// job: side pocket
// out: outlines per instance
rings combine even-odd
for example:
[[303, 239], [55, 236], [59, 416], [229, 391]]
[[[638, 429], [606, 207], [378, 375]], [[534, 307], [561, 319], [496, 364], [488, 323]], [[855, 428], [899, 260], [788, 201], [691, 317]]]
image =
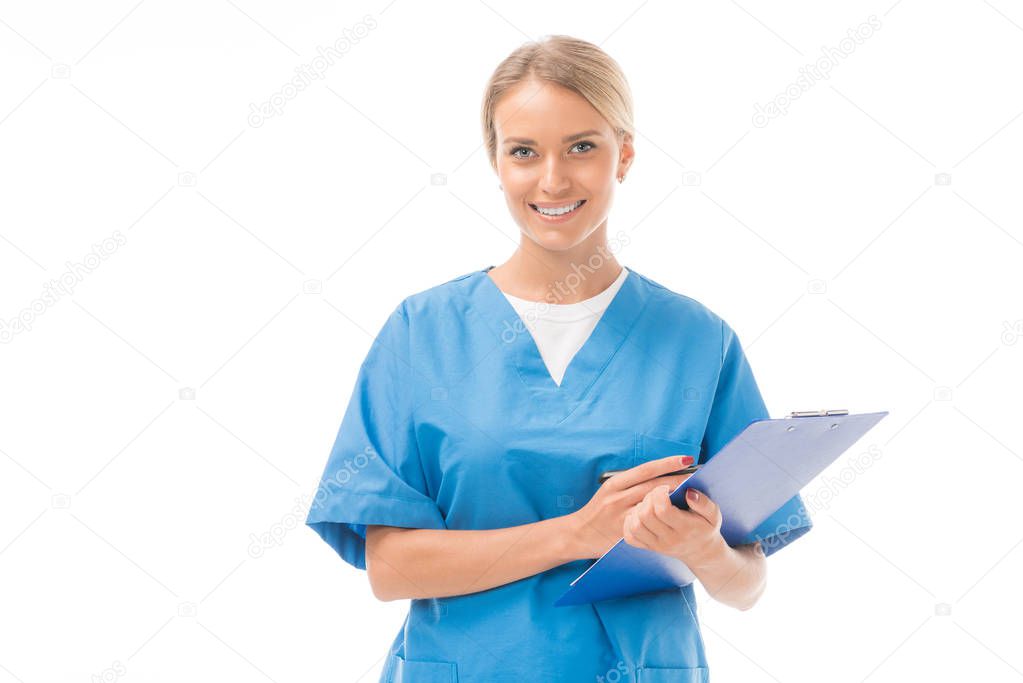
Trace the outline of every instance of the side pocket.
[[416, 660], [407, 660], [397, 655], [392, 655], [387, 666], [388, 671], [384, 678], [387, 683], [457, 683], [457, 665], [453, 662], [447, 662]]

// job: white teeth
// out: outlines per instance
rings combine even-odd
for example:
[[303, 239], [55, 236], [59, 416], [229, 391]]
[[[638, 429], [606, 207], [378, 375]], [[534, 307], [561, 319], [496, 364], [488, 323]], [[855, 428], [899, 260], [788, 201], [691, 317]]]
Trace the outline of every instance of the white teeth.
[[558, 208], [549, 208], [534, 207], [538, 212], [544, 215], [555, 216], [563, 215], [569, 213], [577, 208], [582, 204], [582, 199], [574, 204]]

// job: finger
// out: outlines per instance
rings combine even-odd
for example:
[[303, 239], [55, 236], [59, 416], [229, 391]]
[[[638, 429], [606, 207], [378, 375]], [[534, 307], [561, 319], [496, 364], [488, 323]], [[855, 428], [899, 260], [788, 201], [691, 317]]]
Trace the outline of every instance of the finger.
[[646, 496], [648, 492], [660, 486], [666, 485], [669, 486], [669, 494], [678, 488], [677, 487], [693, 475], [688, 474], [686, 475], [677, 475], [663, 476], [639, 483], [629, 488], [622, 492], [622, 498], [632, 505], [636, 504]]
[[718, 506], [704, 494], [692, 488], [686, 490], [686, 502], [691, 511], [703, 518], [710, 524], [715, 527], [720, 525], [720, 512]]
[[621, 491], [647, 480], [663, 475], [691, 464], [695, 461], [694, 456], [678, 455], [673, 455], [667, 457], [653, 460], [640, 464], [610, 478], [605, 484], [616, 490]]
[[626, 515], [623, 525], [623, 536], [627, 543], [639, 547], [645, 547], [657, 544], [657, 538], [651, 531], [641, 524], [634, 510]]
[[673, 493], [679, 486], [693, 476], [694, 472], [693, 473], [678, 475], [667, 475], [659, 476], [651, 481], [659, 485], [667, 485], [669, 488], [669, 494]]
[[674, 536], [676, 532], [667, 520], [669, 510], [676, 510], [668, 497], [669, 489], [663, 486], [655, 489], [648, 494], [637, 508], [637, 514], [642, 525], [656, 536], [660, 541], [664, 541]]

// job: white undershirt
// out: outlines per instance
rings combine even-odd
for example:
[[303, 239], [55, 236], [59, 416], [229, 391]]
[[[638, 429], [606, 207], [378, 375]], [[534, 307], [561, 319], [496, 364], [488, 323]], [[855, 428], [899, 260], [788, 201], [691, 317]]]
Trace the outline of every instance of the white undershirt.
[[623, 267], [617, 279], [605, 290], [593, 297], [576, 303], [558, 304], [525, 300], [503, 292], [529, 331], [554, 382], [560, 386], [565, 372], [571, 360], [590, 336], [603, 313], [618, 291], [628, 275], [627, 269]]

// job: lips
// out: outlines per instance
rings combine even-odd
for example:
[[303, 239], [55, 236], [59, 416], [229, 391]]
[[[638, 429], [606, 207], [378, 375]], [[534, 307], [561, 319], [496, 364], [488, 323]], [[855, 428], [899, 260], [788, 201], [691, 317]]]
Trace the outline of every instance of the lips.
[[[567, 216], [573, 213], [583, 206], [586, 202], [586, 200], [577, 200], [573, 202], [554, 205], [547, 205], [540, 207], [536, 204], [529, 203], [529, 206], [535, 211], [541, 215], [548, 218], [556, 218], [562, 216]], [[567, 207], [568, 206], [574, 206], [575, 208], [568, 212], [556, 215], [548, 214], [544, 214], [539, 211], [539, 208], [550, 209]]]

